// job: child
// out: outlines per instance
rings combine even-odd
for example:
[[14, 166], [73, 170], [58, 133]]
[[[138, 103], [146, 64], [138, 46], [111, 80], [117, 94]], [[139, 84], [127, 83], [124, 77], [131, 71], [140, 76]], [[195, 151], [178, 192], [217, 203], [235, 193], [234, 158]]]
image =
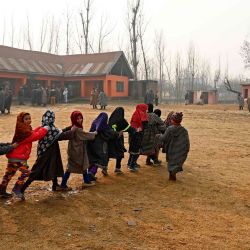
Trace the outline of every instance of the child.
[[16, 125], [15, 134], [12, 142], [15, 142], [19, 144], [14, 150], [7, 154], [8, 162], [7, 168], [1, 184], [0, 185], [0, 194], [3, 198], [7, 198], [12, 195], [6, 192], [8, 183], [15, 174], [18, 169], [21, 173], [21, 175], [18, 179], [12, 191], [19, 198], [23, 199], [23, 196], [20, 191], [24, 183], [25, 179], [29, 176], [30, 172], [28, 169], [27, 160], [29, 159], [32, 147], [32, 142], [39, 140], [45, 136], [47, 132], [47, 128], [43, 128], [39, 127], [33, 131], [31, 127], [31, 117], [29, 113], [22, 112], [17, 116], [17, 120]]
[[108, 125], [115, 131], [120, 133], [120, 136], [112, 140], [110, 140], [108, 144], [109, 158], [113, 158], [117, 160], [116, 161], [115, 173], [120, 174], [124, 174], [121, 170], [121, 162], [123, 157], [124, 159], [124, 153], [127, 151], [124, 145], [124, 139], [123, 132], [127, 132], [131, 134], [135, 133], [135, 130], [128, 123], [124, 117], [124, 108], [120, 107], [117, 107], [112, 113], [109, 119]]
[[68, 142], [68, 160], [67, 169], [63, 177], [61, 185], [62, 189], [65, 191], [71, 190], [67, 186], [67, 182], [69, 178], [71, 173], [83, 174], [83, 187], [92, 186], [95, 184], [90, 181], [87, 172], [89, 165], [88, 157], [87, 153], [86, 142], [88, 140], [94, 140], [95, 136], [96, 136], [97, 132], [87, 132], [83, 131], [83, 125], [82, 127], [83, 119], [83, 114], [79, 111], [74, 111], [71, 115], [71, 121], [72, 125], [64, 130], [75, 130], [74, 138]]
[[31, 170], [30, 176], [23, 186], [21, 191], [23, 195], [27, 188], [33, 181], [38, 180], [48, 181], [52, 180], [53, 184], [52, 189], [54, 191], [60, 191], [61, 189], [57, 181], [57, 177], [63, 177], [64, 173], [63, 167], [59, 145], [58, 141], [65, 140], [69, 140], [74, 138], [74, 130], [66, 131], [68, 132], [63, 132], [57, 128], [56, 128], [54, 124], [55, 120], [55, 115], [53, 111], [47, 110], [44, 114], [42, 118], [42, 126], [48, 128], [48, 133], [43, 139], [39, 141], [37, 149], [37, 159]]
[[89, 172], [90, 178], [91, 181], [96, 179], [95, 175], [99, 166], [102, 170], [102, 174], [107, 175], [108, 155], [108, 143], [109, 141], [118, 137], [118, 133], [114, 131], [111, 127], [108, 126], [108, 117], [107, 113], [101, 112], [98, 116], [93, 122], [91, 126], [90, 131], [91, 132], [97, 131], [97, 133], [98, 133], [93, 141], [88, 141], [87, 147], [90, 165]]
[[171, 125], [168, 127], [163, 135], [157, 135], [157, 138], [161, 141], [159, 142], [164, 142], [165, 146], [166, 158], [168, 163], [169, 179], [170, 180], [175, 181], [176, 179], [176, 173], [183, 171], [182, 167], [187, 157], [190, 147], [189, 136], [187, 130], [183, 127], [181, 125], [183, 114], [178, 112], [174, 112], [172, 116], [171, 121]]
[[147, 104], [138, 104], [135, 111], [132, 116], [131, 121], [131, 125], [136, 131], [134, 134], [129, 137], [129, 152], [130, 154], [128, 162], [128, 167], [131, 172], [136, 172], [138, 167], [137, 160], [139, 158], [141, 145], [143, 136], [143, 131], [146, 127], [148, 122], [148, 116], [147, 112], [148, 106]]
[[153, 112], [153, 104], [148, 104], [148, 125], [146, 129], [144, 130], [141, 148], [140, 153], [142, 155], [146, 155], [147, 157], [146, 161], [146, 165], [160, 165], [161, 162], [159, 161], [157, 155], [156, 157], [156, 152], [155, 137], [156, 135], [165, 131], [166, 127], [160, 117]]

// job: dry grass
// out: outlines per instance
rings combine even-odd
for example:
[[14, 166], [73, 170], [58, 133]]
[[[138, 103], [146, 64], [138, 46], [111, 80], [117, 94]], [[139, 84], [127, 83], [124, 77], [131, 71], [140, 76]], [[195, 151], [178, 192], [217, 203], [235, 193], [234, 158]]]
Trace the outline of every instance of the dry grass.
[[[127, 156], [123, 162], [124, 176], [117, 176], [113, 175], [114, 161], [110, 162], [109, 177], [99, 176], [97, 186], [87, 190], [79, 191], [81, 184], [81, 176], [73, 175], [70, 180], [70, 185], [78, 191], [71, 194], [59, 193], [55, 194], [47, 190], [51, 183], [39, 182], [34, 182], [27, 193], [25, 202], [13, 202], [9, 204], [2, 200], [0, 202], [0, 249], [127, 249], [250, 249], [250, 176], [249, 165], [250, 153], [249, 128], [250, 114], [246, 111], [241, 112], [236, 110], [237, 106], [223, 105], [215, 106], [162, 106], [163, 118], [171, 110], [182, 110], [184, 114], [184, 120], [183, 124], [189, 131], [191, 142], [191, 151], [183, 172], [177, 176], [178, 180], [175, 184], [168, 181], [166, 167], [152, 168], [144, 165], [145, 158], [141, 157], [138, 162], [143, 165], [137, 174], [127, 172], [126, 167]], [[54, 107], [57, 120], [57, 126], [61, 128], [69, 124], [69, 115], [74, 108], [83, 111], [85, 118], [84, 124], [87, 129], [99, 111], [94, 111], [87, 105], [71, 105]], [[25, 108], [13, 107], [13, 115], [0, 117], [0, 125], [1, 141], [10, 141], [14, 130], [16, 115]], [[41, 116], [46, 109], [25, 107], [31, 113], [33, 120], [33, 127], [39, 125]], [[61, 153], [66, 164], [66, 142], [61, 142]], [[1, 165], [0, 175], [4, 173], [6, 162], [6, 157], [0, 157]], [[126, 105], [126, 114], [129, 119], [134, 107]], [[35, 159], [35, 144], [29, 163], [31, 167]], [[136, 221], [136, 226], [128, 226], [128, 220]], [[114, 107], [108, 106], [108, 114], [112, 111]], [[165, 155], [160, 155], [162, 161]], [[14, 186], [12, 180], [10, 187]]]

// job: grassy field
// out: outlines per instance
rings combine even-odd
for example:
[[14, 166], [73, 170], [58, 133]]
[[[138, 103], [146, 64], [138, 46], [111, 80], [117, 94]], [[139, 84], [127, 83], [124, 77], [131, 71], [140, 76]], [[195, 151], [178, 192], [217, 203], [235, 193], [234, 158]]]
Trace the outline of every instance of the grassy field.
[[[178, 179], [176, 183], [169, 182], [166, 167], [165, 156], [160, 153], [160, 158], [163, 162], [162, 167], [150, 167], [145, 165], [145, 157], [141, 156], [138, 161], [142, 166], [138, 173], [131, 173], [126, 170], [127, 155], [123, 162], [124, 176], [117, 176], [113, 173], [114, 167], [114, 160], [109, 163], [109, 177], [104, 177], [99, 173], [97, 185], [88, 189], [80, 190], [81, 184], [81, 176], [72, 175], [69, 182], [74, 191], [69, 193], [51, 193], [51, 183], [41, 182], [34, 182], [27, 191], [25, 202], [0, 200], [0, 249], [118, 249], [250, 249], [250, 136], [250, 113], [246, 111], [237, 111], [237, 105], [191, 106], [176, 106], [162, 105], [162, 119], [172, 110], [180, 111], [184, 113], [183, 125], [188, 129], [191, 142], [191, 150], [183, 172], [177, 175]], [[11, 141], [14, 131], [16, 116], [19, 112], [25, 110], [31, 113], [33, 127], [37, 127], [46, 108], [24, 107], [13, 107], [13, 113], [9, 116], [0, 116], [0, 133], [2, 142]], [[100, 111], [92, 110], [89, 105], [71, 104], [53, 108], [56, 114], [56, 124], [60, 129], [70, 124], [69, 114], [74, 110], [81, 110], [84, 115], [84, 125], [87, 131], [92, 121]], [[66, 152], [67, 142], [60, 142], [62, 156], [66, 167], [67, 156]], [[0, 174], [3, 175], [6, 165], [6, 159], [4, 155], [0, 159], [1, 165]], [[130, 119], [134, 106], [125, 106], [126, 118]], [[36, 142], [29, 163], [30, 167], [34, 163], [36, 150]], [[108, 106], [107, 113], [111, 113], [115, 106]], [[19, 173], [10, 184], [10, 190]], [[132, 221], [134, 225], [127, 225]]]

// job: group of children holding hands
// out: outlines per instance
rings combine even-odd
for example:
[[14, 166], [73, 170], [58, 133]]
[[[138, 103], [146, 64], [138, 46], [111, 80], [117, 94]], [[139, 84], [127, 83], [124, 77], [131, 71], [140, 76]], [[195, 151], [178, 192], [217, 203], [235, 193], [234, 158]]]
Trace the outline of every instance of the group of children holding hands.
[[[73, 111], [70, 117], [71, 121], [71, 125], [61, 130], [55, 126], [55, 115], [53, 111], [49, 110], [44, 113], [41, 126], [34, 129], [31, 126], [31, 114], [23, 112], [17, 116], [16, 128], [12, 143], [0, 143], [0, 155], [6, 154], [8, 161], [7, 167], [0, 186], [0, 197], [4, 198], [8, 198], [14, 195], [23, 200], [25, 199], [24, 193], [33, 181], [52, 181], [52, 191], [67, 191], [71, 190], [67, 183], [71, 173], [81, 174], [83, 179], [83, 187], [94, 186], [97, 178], [96, 175], [99, 167], [104, 175], [108, 175], [108, 163], [111, 158], [116, 159], [115, 173], [122, 174], [121, 163], [125, 152], [127, 151], [124, 144], [124, 133], [128, 133], [129, 137], [129, 157], [127, 165], [130, 172], [137, 172], [139, 167], [137, 160], [140, 155], [147, 155], [146, 165], [160, 165], [161, 163], [158, 158], [160, 147], [166, 154], [166, 158], [168, 163], [169, 179], [176, 180], [176, 173], [182, 171], [182, 167], [189, 151], [189, 138], [187, 130], [181, 124], [183, 114], [178, 112], [170, 112], [165, 122], [161, 118], [161, 110], [157, 109], [153, 110], [153, 104], [138, 104], [132, 116], [130, 123], [125, 119], [125, 115], [124, 108], [120, 107], [116, 108], [109, 118], [106, 112], [101, 112], [93, 122], [88, 133], [83, 128], [83, 114], [79, 111]], [[59, 144], [61, 140], [68, 140], [68, 150], [67, 148], [68, 159], [66, 171], [64, 171]], [[30, 156], [33, 141], [38, 141], [37, 152], [37, 158], [33, 166], [30, 171], [27, 162]], [[8, 183], [15, 174], [18, 169], [22, 173], [14, 185], [11, 194], [7, 192]], [[61, 184], [58, 183], [58, 177], [62, 178]]]

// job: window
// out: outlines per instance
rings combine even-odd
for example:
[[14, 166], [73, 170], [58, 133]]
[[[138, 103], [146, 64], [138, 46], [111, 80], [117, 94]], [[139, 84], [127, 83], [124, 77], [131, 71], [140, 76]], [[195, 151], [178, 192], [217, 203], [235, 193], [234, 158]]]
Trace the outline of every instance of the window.
[[116, 84], [116, 92], [124, 92], [124, 82], [122, 81], [117, 81]]

